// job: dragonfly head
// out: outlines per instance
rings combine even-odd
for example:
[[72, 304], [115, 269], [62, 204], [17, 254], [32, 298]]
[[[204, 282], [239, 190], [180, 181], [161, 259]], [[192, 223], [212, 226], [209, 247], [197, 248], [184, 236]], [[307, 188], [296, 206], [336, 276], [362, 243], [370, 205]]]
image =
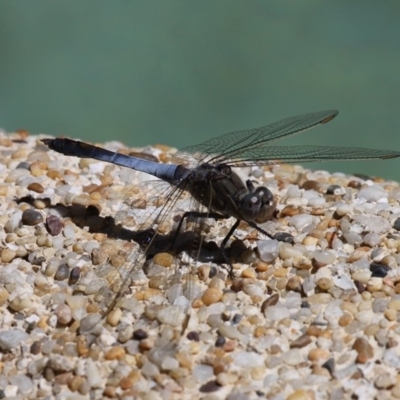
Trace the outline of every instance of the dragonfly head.
[[264, 222], [272, 218], [274, 212], [276, 207], [276, 203], [273, 196], [272, 192], [270, 190], [263, 186], [255, 188], [252, 182], [249, 180], [245, 182], [249, 192], [242, 197], [239, 207], [240, 213], [244, 220], [253, 221], [260, 223]]

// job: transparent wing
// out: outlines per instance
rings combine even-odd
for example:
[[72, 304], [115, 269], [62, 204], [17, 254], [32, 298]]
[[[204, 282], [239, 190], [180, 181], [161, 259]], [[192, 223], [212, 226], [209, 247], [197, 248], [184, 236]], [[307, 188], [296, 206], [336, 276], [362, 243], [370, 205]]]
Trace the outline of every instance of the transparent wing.
[[308, 162], [317, 161], [340, 160], [384, 159], [394, 158], [400, 156], [400, 152], [392, 150], [366, 149], [367, 148], [348, 147], [310, 146], [305, 145], [303, 146], [262, 146], [258, 148], [244, 151], [236, 160], [235, 158], [224, 161], [225, 164], [235, 167], [271, 165], [271, 164]]
[[[204, 219], [186, 219], [175, 242], [175, 254], [185, 250], [190, 259], [185, 262], [165, 253], [171, 251], [170, 245], [175, 228], [180, 217], [187, 211], [206, 212], [206, 209], [182, 190], [160, 181], [151, 181], [132, 188], [125, 195], [114, 221], [113, 229], [108, 232], [108, 238], [104, 240], [98, 252], [96, 272], [89, 276], [85, 293], [94, 295], [97, 312], [103, 317], [108, 317], [115, 310], [125, 309], [131, 312], [125, 314], [130, 316], [132, 322], [135, 315], [140, 319], [140, 311], [145, 303], [148, 307], [158, 307], [162, 305], [176, 305], [184, 309], [184, 314], [188, 315], [192, 301], [201, 291], [195, 267], [204, 232], [206, 232]], [[91, 330], [97, 323], [99, 319], [88, 315], [88, 322], [82, 321], [83, 331]], [[134, 230], [124, 229], [127, 224]], [[182, 320], [182, 325], [188, 324]]]
[[177, 158], [187, 159], [189, 157], [184, 153], [192, 153], [198, 160], [202, 161], [212, 156], [207, 162], [214, 163], [220, 163], [227, 159], [237, 159], [247, 152], [260, 146], [304, 131], [328, 122], [334, 118], [339, 112], [335, 110], [328, 110], [287, 118], [260, 128], [229, 133], [209, 140], [200, 144], [184, 148], [176, 154]]

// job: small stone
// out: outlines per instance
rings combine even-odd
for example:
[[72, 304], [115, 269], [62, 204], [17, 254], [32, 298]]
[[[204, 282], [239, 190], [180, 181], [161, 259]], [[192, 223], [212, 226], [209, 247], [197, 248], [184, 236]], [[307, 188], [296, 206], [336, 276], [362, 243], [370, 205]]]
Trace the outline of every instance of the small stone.
[[173, 257], [171, 254], [167, 253], [163, 252], [165, 253], [159, 253], [154, 256], [153, 261], [154, 263], [163, 267], [167, 268], [171, 266], [173, 261]]
[[12, 300], [9, 303], [11, 309], [17, 312], [21, 311], [25, 309], [29, 309], [33, 307], [33, 304], [30, 297], [29, 293], [22, 293], [22, 294], [16, 297]]
[[317, 281], [317, 285], [321, 290], [326, 291], [327, 291], [332, 288], [333, 284], [333, 282], [331, 279], [327, 278], [322, 278]]
[[182, 326], [182, 325], [186, 318], [186, 316], [182, 307], [175, 305], [171, 305], [163, 308], [157, 312], [156, 317], [159, 322], [168, 325], [175, 327], [176, 326]]
[[143, 340], [148, 338], [148, 333], [141, 329], [138, 329], [133, 332], [133, 338], [138, 341]]
[[314, 395], [310, 395], [308, 391], [303, 389], [298, 389], [296, 390], [288, 396], [287, 396], [285, 400], [314, 400], [315, 398], [315, 396]]
[[232, 355], [233, 361], [236, 366], [243, 368], [251, 368], [264, 366], [264, 356], [255, 352], [247, 351], [240, 351], [233, 354]]
[[4, 248], [1, 252], [1, 261], [4, 263], [10, 263], [16, 256], [16, 251], [12, 249], [8, 248]]
[[116, 347], [113, 347], [107, 351], [106, 351], [104, 356], [106, 360], [118, 360], [122, 359], [125, 355], [125, 350], [123, 347], [119, 346], [114, 346]]
[[30, 184], [29, 184], [27, 188], [30, 190], [40, 194], [44, 192], [44, 188], [43, 187], [40, 183], [34, 182]]
[[388, 197], [388, 193], [380, 186], [376, 185], [373, 185], [362, 189], [358, 192], [357, 197], [360, 198], [367, 200], [369, 202], [375, 202]]
[[122, 315], [122, 310], [119, 308], [114, 308], [107, 316], [106, 320], [108, 324], [114, 327], [117, 326], [119, 322]]
[[29, 335], [24, 331], [17, 329], [9, 329], [11, 330], [7, 330], [0, 333], [0, 348], [5, 351], [9, 351], [15, 348], [20, 345], [20, 343], [28, 339]]
[[63, 232], [64, 237], [68, 239], [75, 239], [76, 237], [73, 225], [71, 224], [69, 224], [65, 226]]
[[72, 319], [72, 315], [71, 310], [69, 306], [65, 304], [62, 304], [57, 307], [55, 311], [55, 315], [57, 316], [57, 320], [59, 324], [64, 326], [68, 325], [71, 321]]
[[377, 263], [371, 263], [370, 266], [370, 270], [372, 274], [371, 276], [373, 277], [382, 278], [386, 277], [386, 276], [390, 270], [390, 268], [389, 266]]
[[281, 320], [285, 318], [289, 318], [290, 314], [288, 309], [280, 305], [275, 305], [273, 306], [267, 307], [264, 312], [264, 314], [267, 320], [273, 321], [277, 321]]
[[313, 341], [311, 339], [310, 335], [304, 334], [292, 342], [291, 341], [290, 348], [302, 348], [306, 346]]
[[204, 293], [201, 298], [202, 302], [207, 306], [208, 306], [217, 302], [221, 300], [223, 293], [221, 289], [217, 288], [208, 288]]
[[344, 195], [346, 192], [344, 188], [338, 185], [331, 185], [327, 188], [326, 193], [326, 194], [331, 195]]
[[357, 361], [359, 363], [365, 363], [370, 359], [372, 358], [374, 354], [372, 346], [370, 345], [366, 339], [362, 338], [357, 338], [354, 343], [352, 347], [352, 348], [358, 352]]
[[295, 348], [293, 348], [282, 353], [282, 359], [286, 364], [291, 366], [295, 366], [303, 362], [304, 358], [299, 349]]
[[49, 215], [46, 219], [46, 227], [49, 233], [53, 236], [57, 236], [62, 231], [63, 225], [62, 221], [56, 216], [54, 215]]
[[58, 268], [55, 274], [54, 279], [60, 281], [64, 280], [68, 278], [70, 273], [68, 266], [65, 264], [61, 264]]
[[266, 263], [270, 263], [274, 261], [278, 256], [279, 252], [279, 242], [276, 240], [259, 240], [257, 243], [257, 249], [259, 256], [262, 261]]
[[314, 348], [313, 350], [312, 348], [308, 354], [308, 359], [313, 362], [319, 362], [319, 361], [328, 359], [330, 355], [328, 351], [324, 349], [318, 348]]
[[73, 285], [77, 283], [79, 280], [81, 272], [81, 268], [79, 267], [73, 267], [71, 271], [69, 277], [69, 282], [68, 280], [69, 285]]
[[308, 214], [299, 214], [290, 218], [289, 225], [293, 226], [296, 230], [300, 231], [306, 227], [307, 226], [312, 224], [314, 220], [314, 217]]
[[40, 212], [36, 211], [32, 209], [26, 209], [22, 214], [22, 222], [24, 225], [33, 226], [43, 222], [43, 217]]

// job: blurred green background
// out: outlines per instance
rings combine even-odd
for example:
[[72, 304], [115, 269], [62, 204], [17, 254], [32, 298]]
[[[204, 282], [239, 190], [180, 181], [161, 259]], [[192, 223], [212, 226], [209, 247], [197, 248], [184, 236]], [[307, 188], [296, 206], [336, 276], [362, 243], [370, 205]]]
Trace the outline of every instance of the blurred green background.
[[[117, 139], [133, 146], [162, 143], [177, 147], [197, 143], [230, 131], [261, 126], [292, 115], [333, 108], [340, 110], [340, 115], [327, 125], [288, 140], [284, 144], [321, 144], [400, 149], [400, 51], [400, 2], [371, 0], [301, 1], [285, 0], [267, 1], [217, 0], [190, 1], [186, 0], [104, 0], [36, 1], [14, 0], [0, 2], [0, 126], [9, 131], [25, 127], [33, 134], [42, 133], [67, 136], [98, 142]], [[400, 159], [387, 161], [324, 163], [313, 167], [400, 179]]]

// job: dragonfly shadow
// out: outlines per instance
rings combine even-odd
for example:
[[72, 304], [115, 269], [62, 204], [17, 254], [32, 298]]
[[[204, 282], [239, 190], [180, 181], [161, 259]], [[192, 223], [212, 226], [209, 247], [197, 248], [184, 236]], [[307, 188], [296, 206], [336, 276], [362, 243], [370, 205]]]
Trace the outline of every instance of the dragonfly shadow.
[[[120, 224], [115, 222], [114, 217], [108, 216], [104, 217], [100, 215], [100, 210], [94, 205], [87, 206], [78, 204], [66, 205], [59, 203], [51, 206], [50, 199], [39, 199], [43, 202], [47, 203], [47, 207], [57, 211], [57, 214], [64, 218], [69, 218], [74, 224], [82, 229], [86, 229], [92, 234], [98, 233], [107, 235], [108, 238], [118, 239], [126, 241], [136, 242], [146, 253], [146, 258], [151, 259], [157, 254], [163, 252], [168, 252], [174, 255], [177, 255], [183, 252], [192, 253], [194, 248], [196, 249], [196, 257], [199, 262], [212, 262], [218, 264], [228, 263], [232, 260], [236, 260], [240, 258], [240, 254], [248, 248], [241, 241], [237, 240], [232, 242], [231, 246], [222, 249], [213, 241], [202, 241], [200, 252], [196, 246], [198, 235], [193, 231], [176, 232], [175, 230], [165, 234], [156, 233], [152, 228], [136, 231], [125, 228]], [[24, 202], [34, 207], [37, 200], [31, 196], [27, 196], [14, 200], [19, 204]]]

